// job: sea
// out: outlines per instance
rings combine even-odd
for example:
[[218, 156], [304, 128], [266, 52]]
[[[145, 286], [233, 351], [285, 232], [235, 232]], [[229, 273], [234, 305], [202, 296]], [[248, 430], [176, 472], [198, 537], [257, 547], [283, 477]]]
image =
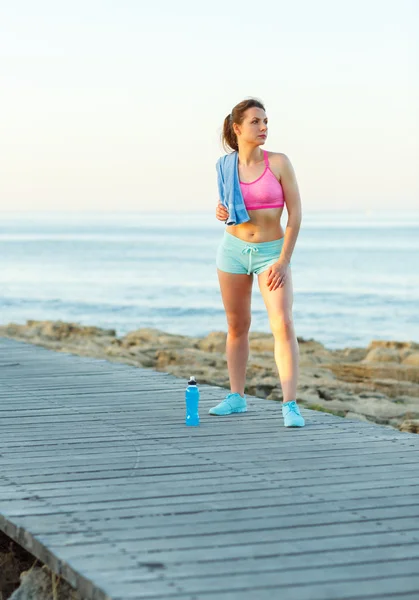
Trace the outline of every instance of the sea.
[[[0, 212], [0, 324], [25, 324], [27, 320], [57, 320], [114, 329], [119, 337], [139, 328], [156, 328], [170, 333], [204, 337], [212, 331], [227, 331], [227, 325], [215, 264], [216, 251], [225, 227], [224, 223], [216, 220], [214, 213], [104, 212], [69, 212]], [[419, 212], [372, 213], [320, 212], [304, 214], [292, 259], [294, 297], [293, 312], [296, 334], [306, 339], [315, 339], [331, 349], [366, 346], [373, 340], [419, 341]], [[255, 275], [253, 283], [251, 331], [270, 332], [269, 320]], [[281, 224], [287, 225], [285, 213]]]

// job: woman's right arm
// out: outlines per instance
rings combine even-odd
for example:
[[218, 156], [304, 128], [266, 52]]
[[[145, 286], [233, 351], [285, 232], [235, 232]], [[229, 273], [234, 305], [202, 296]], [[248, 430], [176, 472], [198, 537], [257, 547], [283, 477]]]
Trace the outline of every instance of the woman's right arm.
[[229, 213], [222, 201], [222, 198], [224, 201], [224, 183], [222, 170], [221, 165], [221, 156], [217, 161], [216, 165], [217, 177], [217, 183], [219, 194], [219, 203], [216, 209], [216, 218], [221, 221], [225, 221], [229, 218]]

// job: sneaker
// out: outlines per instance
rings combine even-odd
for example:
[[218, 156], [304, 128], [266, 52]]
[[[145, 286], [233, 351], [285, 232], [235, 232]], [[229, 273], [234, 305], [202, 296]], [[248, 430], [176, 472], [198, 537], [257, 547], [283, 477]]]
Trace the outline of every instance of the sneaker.
[[305, 423], [304, 419], [300, 413], [299, 408], [296, 401], [291, 401], [282, 404], [282, 412], [284, 420], [284, 427], [302, 427]]
[[245, 395], [243, 398], [239, 393], [229, 393], [218, 405], [214, 407], [209, 410], [209, 414], [214, 415], [226, 415], [234, 413], [241, 413], [247, 411], [246, 399]]

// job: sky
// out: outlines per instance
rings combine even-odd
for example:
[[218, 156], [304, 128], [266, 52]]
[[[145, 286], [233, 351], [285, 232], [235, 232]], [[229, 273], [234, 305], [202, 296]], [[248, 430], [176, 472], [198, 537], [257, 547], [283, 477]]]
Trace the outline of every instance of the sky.
[[1, 3], [0, 36], [0, 211], [213, 211], [218, 201], [215, 162], [224, 152], [220, 140], [223, 119], [239, 101], [253, 96], [263, 102], [270, 122], [266, 150], [286, 153], [295, 169], [304, 211], [419, 211], [419, 3], [415, 0], [292, 0], [256, 1], [214, 0], [206, 4], [190, 0], [146, 2], [142, 0], [96, 0], [48, 1], [16, 0]]

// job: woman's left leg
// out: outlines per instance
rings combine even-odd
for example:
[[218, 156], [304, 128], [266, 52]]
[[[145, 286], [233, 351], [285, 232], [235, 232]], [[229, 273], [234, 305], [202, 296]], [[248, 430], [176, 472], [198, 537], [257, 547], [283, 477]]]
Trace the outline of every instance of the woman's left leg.
[[271, 291], [267, 287], [268, 268], [258, 275], [258, 283], [268, 314], [270, 325], [274, 338], [274, 356], [280, 379], [283, 395], [283, 402], [296, 400], [297, 388], [299, 373], [299, 349], [294, 327], [292, 311], [293, 294], [291, 267], [288, 267], [286, 278], [283, 286]]

